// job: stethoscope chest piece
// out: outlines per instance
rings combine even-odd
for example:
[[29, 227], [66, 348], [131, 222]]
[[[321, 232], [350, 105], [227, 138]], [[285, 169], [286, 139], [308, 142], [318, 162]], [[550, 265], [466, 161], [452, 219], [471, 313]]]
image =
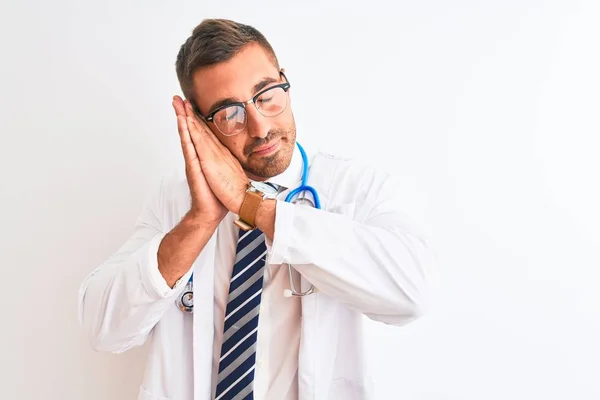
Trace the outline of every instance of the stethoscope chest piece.
[[298, 198], [293, 200], [292, 202], [293, 204], [302, 206], [306, 206], [314, 208], [315, 206], [314, 202], [309, 198], [307, 197], [298, 197]]
[[178, 298], [177, 305], [182, 311], [187, 312], [193, 312], [193, 287], [191, 279], [190, 279], [185, 288], [181, 296]]

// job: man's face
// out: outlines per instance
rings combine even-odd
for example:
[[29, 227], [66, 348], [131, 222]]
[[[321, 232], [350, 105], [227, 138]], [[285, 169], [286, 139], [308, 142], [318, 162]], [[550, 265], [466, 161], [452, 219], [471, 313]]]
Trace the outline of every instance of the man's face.
[[[243, 130], [232, 136], [225, 136], [212, 121], [207, 124], [219, 140], [239, 161], [250, 178], [256, 180], [263, 180], [281, 173], [289, 166], [295, 145], [296, 131], [288, 93], [284, 93], [288, 104], [284, 111], [275, 116], [265, 116], [258, 111], [254, 104], [246, 104], [246, 124]], [[197, 107], [202, 115], [207, 116], [220, 105], [236, 102], [245, 102], [255, 96], [258, 92], [281, 83], [285, 81], [267, 52], [259, 45], [249, 44], [229, 61], [197, 70], [194, 74], [194, 89]], [[258, 105], [267, 108], [268, 99]], [[236, 114], [228, 112], [228, 118], [236, 118]]]

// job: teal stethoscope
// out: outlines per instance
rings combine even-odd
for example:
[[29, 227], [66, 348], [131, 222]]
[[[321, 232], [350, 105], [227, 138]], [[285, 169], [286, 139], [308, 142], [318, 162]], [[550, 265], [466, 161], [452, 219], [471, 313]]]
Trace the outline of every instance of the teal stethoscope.
[[[306, 153], [302, 146], [297, 141], [296, 143], [301, 153], [303, 164], [301, 185], [294, 189], [286, 196], [285, 201], [296, 204], [309, 205], [321, 210], [320, 198], [316, 190], [311, 186], [307, 184], [309, 165]], [[183, 293], [177, 301], [177, 305], [182, 311], [189, 312], [193, 312], [193, 275], [192, 273]], [[290, 264], [287, 264], [288, 268], [288, 273], [290, 288], [284, 290], [283, 297], [303, 297], [315, 293], [316, 289], [312, 283], [306, 291], [297, 290], [294, 282], [292, 268], [294, 267]], [[312, 200], [306, 197], [304, 192], [309, 192], [312, 196]], [[297, 195], [299, 197], [294, 200]]]

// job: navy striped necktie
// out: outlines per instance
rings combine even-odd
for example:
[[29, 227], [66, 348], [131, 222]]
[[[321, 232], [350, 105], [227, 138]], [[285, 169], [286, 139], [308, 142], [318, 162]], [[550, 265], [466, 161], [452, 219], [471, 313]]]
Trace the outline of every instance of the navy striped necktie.
[[260, 230], [256, 229], [248, 232], [240, 230], [237, 246], [235, 262], [230, 283], [229, 295], [225, 315], [222, 346], [219, 363], [216, 393], [215, 400], [248, 400], [254, 398], [254, 372], [256, 357], [256, 349], [258, 330], [259, 313], [263, 282], [264, 269], [267, 251], [265, 241], [265, 235]]

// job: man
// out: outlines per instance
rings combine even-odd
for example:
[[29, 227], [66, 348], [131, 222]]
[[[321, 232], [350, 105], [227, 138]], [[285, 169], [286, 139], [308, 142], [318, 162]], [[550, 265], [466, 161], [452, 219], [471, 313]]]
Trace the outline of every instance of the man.
[[[404, 325], [423, 314], [427, 290], [426, 271], [433, 258], [425, 240], [407, 221], [401, 208], [402, 188], [388, 176], [350, 161], [320, 154], [304, 158], [304, 151], [298, 143], [289, 94], [292, 86], [267, 40], [253, 27], [226, 20], [204, 20], [182, 46], [175, 65], [185, 100], [175, 95], [173, 103], [186, 167], [164, 176], [156, 195], [146, 204], [131, 239], [83, 282], [80, 293], [81, 322], [94, 350], [119, 353], [149, 341], [149, 358], [139, 400], [264, 399], [368, 399], [361, 329], [364, 316], [391, 325]], [[292, 193], [302, 182], [305, 174], [314, 192]]]

